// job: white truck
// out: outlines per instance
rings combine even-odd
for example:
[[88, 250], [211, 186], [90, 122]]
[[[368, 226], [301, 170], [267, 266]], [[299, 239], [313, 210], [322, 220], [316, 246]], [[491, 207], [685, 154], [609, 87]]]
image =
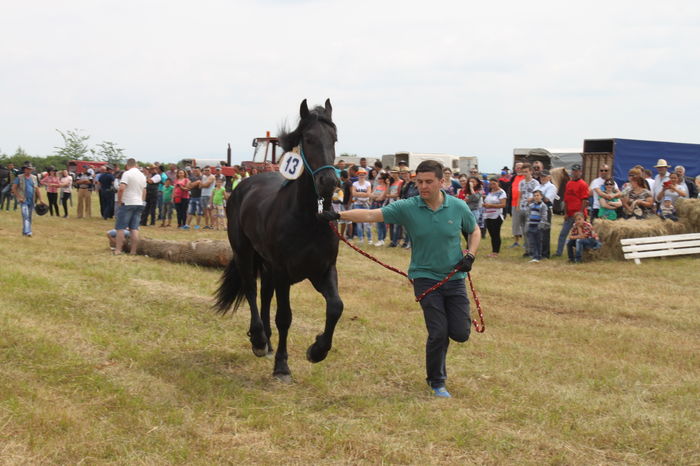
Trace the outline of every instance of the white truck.
[[398, 152], [394, 154], [387, 154], [382, 156], [382, 162], [384, 166], [395, 167], [400, 161], [407, 162], [410, 170], [415, 170], [420, 163], [425, 160], [434, 160], [440, 162], [446, 167], [461, 173], [468, 172], [470, 168], [478, 168], [478, 157], [474, 156], [459, 156], [450, 154], [436, 153]]

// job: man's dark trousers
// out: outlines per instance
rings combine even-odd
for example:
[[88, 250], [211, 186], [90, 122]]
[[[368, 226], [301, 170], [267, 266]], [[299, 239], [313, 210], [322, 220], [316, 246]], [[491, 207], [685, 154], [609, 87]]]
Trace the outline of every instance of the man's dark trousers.
[[[471, 321], [469, 311], [469, 303], [464, 280], [456, 279], [447, 282], [436, 290], [428, 294], [421, 302], [428, 335], [426, 346], [426, 361], [427, 381], [431, 387], [444, 387], [447, 376], [446, 365], [446, 356], [450, 339], [459, 342], [467, 341], [470, 335], [470, 329]], [[414, 292], [417, 297], [438, 282], [437, 280], [417, 277], [414, 281]]]

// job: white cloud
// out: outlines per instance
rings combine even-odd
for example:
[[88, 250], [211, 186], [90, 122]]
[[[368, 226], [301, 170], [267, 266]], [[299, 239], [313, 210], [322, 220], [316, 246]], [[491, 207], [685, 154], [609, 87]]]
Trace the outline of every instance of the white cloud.
[[187, 155], [212, 156], [223, 154], [229, 141], [238, 160], [248, 156], [252, 137], [276, 130], [282, 120], [293, 121], [302, 98], [318, 104], [330, 96], [339, 130], [338, 151], [372, 156], [403, 150], [479, 155], [482, 167], [493, 170], [510, 161], [513, 146], [578, 146], [584, 138], [629, 137], [693, 142], [697, 141], [700, 59], [698, 50], [700, 7], [690, 1], [655, 3], [620, 1], [571, 3], [550, 1], [480, 3], [449, 1], [372, 2], [268, 1], [141, 2], [91, 1], [17, 3], [2, 10], [0, 25], [4, 37], [0, 51], [0, 149], [11, 153], [19, 144], [31, 153], [48, 153], [60, 142], [54, 129], [84, 128], [95, 143], [104, 139], [119, 142], [131, 155], [150, 160], [177, 160]]

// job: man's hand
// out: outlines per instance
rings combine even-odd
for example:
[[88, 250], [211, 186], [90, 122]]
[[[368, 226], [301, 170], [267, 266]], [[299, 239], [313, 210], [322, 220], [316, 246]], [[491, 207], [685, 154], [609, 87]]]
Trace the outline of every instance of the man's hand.
[[324, 211], [318, 214], [317, 215], [319, 219], [326, 221], [332, 221], [339, 220], [341, 215], [337, 212], [330, 210], [332, 211]]
[[470, 272], [473, 263], [475, 259], [474, 255], [470, 253], [467, 253], [453, 268], [458, 270], [462, 272]]

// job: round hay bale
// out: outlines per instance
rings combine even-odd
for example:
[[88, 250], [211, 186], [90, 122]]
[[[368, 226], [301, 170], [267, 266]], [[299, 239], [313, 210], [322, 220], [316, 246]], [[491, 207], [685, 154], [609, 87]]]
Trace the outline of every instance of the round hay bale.
[[686, 223], [681, 221], [677, 222], [667, 220], [663, 220], [655, 216], [650, 218], [641, 220], [635, 219], [604, 220], [600, 219], [596, 220], [594, 227], [603, 246], [598, 250], [591, 253], [591, 258], [608, 259], [624, 259], [620, 240], [626, 238], [634, 238], [658, 236], [687, 233], [691, 231]]

